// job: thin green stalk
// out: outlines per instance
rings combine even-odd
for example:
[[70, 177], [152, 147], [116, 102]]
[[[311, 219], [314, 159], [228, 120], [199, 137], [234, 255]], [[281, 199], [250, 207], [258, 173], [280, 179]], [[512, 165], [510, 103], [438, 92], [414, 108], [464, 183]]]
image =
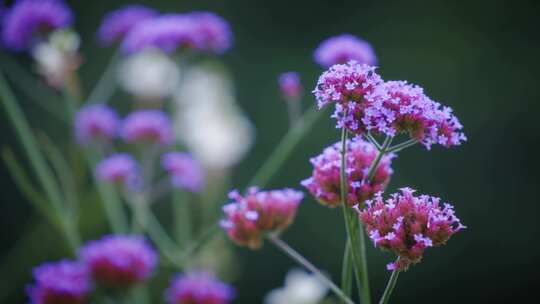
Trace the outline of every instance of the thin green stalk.
[[173, 210], [175, 236], [176, 240], [180, 246], [186, 246], [191, 239], [192, 231], [191, 212], [189, 203], [189, 193], [183, 192], [179, 190], [175, 189], [173, 192], [172, 206]]
[[349, 298], [352, 292], [352, 272], [351, 270], [353, 266], [352, 256], [351, 252], [350, 243], [351, 242], [347, 241], [344, 253], [342, 269], [341, 285], [341, 289], [345, 295], [347, 295]]
[[325, 284], [345, 303], [350, 304], [355, 304], [348, 296], [344, 294], [338, 286], [337, 286], [327, 277], [315, 266], [276, 235], [269, 235], [268, 238], [275, 246], [312, 273]]
[[116, 50], [109, 62], [102, 75], [88, 97], [86, 103], [88, 104], [92, 104], [100, 102], [107, 103], [114, 92], [116, 85], [116, 68], [121, 55], [119, 50]]
[[393, 270], [393, 271], [390, 277], [384, 292], [379, 302], [379, 304], [384, 304], [388, 303], [388, 302], [397, 282], [398, 277], [400, 272], [399, 270]]
[[387, 153], [389, 147], [391, 143], [393, 138], [388, 136], [387, 136], [384, 141], [379, 152], [374, 160], [370, 166], [367, 177], [368, 181], [372, 180], [376, 172], [376, 170], [381, 160], [385, 153]]
[[396, 152], [398, 152], [404, 149], [414, 145], [418, 143], [419, 141], [416, 139], [409, 139], [409, 140], [388, 148], [387, 153]]

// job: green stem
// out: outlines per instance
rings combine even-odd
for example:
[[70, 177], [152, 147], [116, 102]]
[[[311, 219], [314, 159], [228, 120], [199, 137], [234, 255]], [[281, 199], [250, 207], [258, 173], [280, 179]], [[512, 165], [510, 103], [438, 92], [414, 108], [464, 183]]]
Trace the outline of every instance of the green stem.
[[418, 143], [419, 141], [416, 139], [409, 139], [409, 140], [388, 148], [387, 153], [396, 152], [398, 152], [404, 149], [414, 145]]
[[190, 210], [189, 201], [189, 194], [180, 190], [175, 189], [173, 192], [172, 209], [173, 207], [175, 237], [177, 241], [180, 246], [186, 246], [191, 239], [192, 227]]
[[387, 136], [384, 141], [376, 157], [371, 164], [368, 172], [367, 177], [368, 182], [372, 182], [371, 181], [374, 177], [377, 168], [381, 160], [385, 153], [387, 153], [389, 147], [391, 143], [393, 138], [388, 136]]
[[86, 103], [91, 104], [100, 102], [107, 103], [112, 95], [113, 95], [116, 84], [116, 68], [121, 54], [119, 50], [116, 50], [109, 62], [102, 75], [88, 97]]
[[352, 256], [351, 252], [350, 243], [351, 242], [347, 241], [344, 253], [342, 269], [341, 288], [344, 294], [350, 297], [350, 296], [352, 292], [352, 272], [351, 270], [353, 266]]
[[348, 296], [344, 294], [338, 286], [337, 286], [316, 267], [276, 235], [269, 235], [268, 238], [275, 246], [312, 273], [325, 284], [341, 299], [348, 304], [355, 304]]
[[393, 271], [390, 277], [384, 292], [379, 302], [379, 304], [384, 304], [388, 303], [390, 297], [395, 287], [400, 271], [398, 270], [393, 270]]

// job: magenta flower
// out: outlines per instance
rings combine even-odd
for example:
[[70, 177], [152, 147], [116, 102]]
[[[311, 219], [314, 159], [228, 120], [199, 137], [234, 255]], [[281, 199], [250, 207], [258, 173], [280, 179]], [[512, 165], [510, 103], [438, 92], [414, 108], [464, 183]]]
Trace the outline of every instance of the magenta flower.
[[39, 36], [49, 32], [55, 29], [69, 26], [72, 22], [72, 13], [62, 0], [18, 0], [2, 17], [2, 23], [0, 27], [2, 32], [2, 41], [5, 46], [15, 51], [24, 51], [34, 46], [41, 37]]
[[274, 232], [280, 232], [287, 228], [293, 221], [298, 207], [303, 198], [303, 193], [292, 189], [288, 189], [267, 191], [260, 191], [255, 187], [251, 187], [245, 196], [240, 195], [237, 190], [229, 193], [229, 198], [234, 201], [222, 207], [226, 217], [227, 218], [221, 221], [221, 226], [227, 233], [232, 240], [239, 245], [248, 247], [254, 249], [259, 248], [262, 244], [262, 238], [265, 233]]
[[185, 189], [192, 192], [200, 192], [204, 185], [203, 170], [197, 161], [188, 153], [176, 152], [171, 152], [164, 154], [161, 158], [161, 162], [164, 169], [170, 174], [173, 186]]
[[58, 262], [42, 264], [33, 270], [33, 275], [35, 280], [35, 284], [28, 287], [27, 292], [31, 300], [31, 304], [81, 304], [86, 303], [87, 297], [91, 289], [91, 284], [87, 269], [83, 264], [75, 261], [64, 260]]
[[165, 291], [165, 297], [168, 304], [227, 304], [233, 299], [235, 292], [231, 286], [218, 280], [212, 273], [200, 271], [195, 271], [177, 276], [172, 282], [171, 286]]
[[131, 185], [135, 182], [138, 177], [138, 165], [135, 159], [131, 155], [124, 153], [118, 153], [110, 156], [104, 159], [96, 165], [96, 173], [98, 178], [103, 181], [113, 183], [117, 183], [127, 185]]
[[220, 17], [212, 13], [206, 12], [197, 12], [188, 14], [168, 14], [149, 20], [142, 22], [131, 30], [122, 43], [122, 48], [125, 53], [132, 53], [140, 51], [145, 48], [150, 47], [159, 48], [165, 52], [170, 53], [180, 49], [190, 49], [217, 53], [221, 53], [228, 49], [232, 43], [232, 35], [228, 23]]
[[446, 243], [453, 234], [465, 228], [454, 214], [453, 206], [446, 203], [441, 207], [439, 198], [425, 195], [413, 196], [414, 190], [409, 188], [402, 188], [400, 193], [392, 194], [388, 200], [383, 201], [382, 194], [378, 193], [373, 201], [366, 202], [367, 208], [359, 211], [360, 217], [364, 224], [367, 232], [376, 247], [394, 252], [399, 257], [398, 261], [387, 265], [388, 270], [406, 270], [409, 265], [420, 261], [426, 248], [439, 246]]
[[129, 114], [123, 121], [120, 133], [122, 137], [126, 142], [131, 143], [142, 142], [147, 141], [161, 144], [162, 145], [170, 145], [174, 140], [174, 135], [171, 122], [168, 116], [165, 112], [158, 110], [138, 110]]
[[[393, 172], [391, 165], [392, 159], [396, 156], [393, 154], [386, 154], [381, 160], [375, 172], [373, 179], [369, 183], [366, 179], [371, 164], [379, 151], [372, 144], [357, 137], [347, 141], [346, 158], [346, 173], [348, 185], [347, 204], [350, 208], [358, 203], [363, 204], [364, 201], [372, 198], [374, 194], [384, 189], [388, 183]], [[332, 207], [335, 207], [341, 204], [340, 186], [341, 150], [341, 143], [337, 143], [324, 149], [323, 153], [311, 159], [313, 170], [312, 176], [301, 182], [321, 204]]]
[[143, 282], [150, 278], [158, 263], [158, 255], [152, 246], [142, 236], [116, 235], [108, 235], [99, 240], [89, 242], [81, 248], [79, 254], [82, 260], [87, 266], [89, 271], [95, 282], [108, 287], [116, 287], [121, 288], [133, 286], [135, 284]]
[[87, 144], [94, 140], [110, 140], [117, 136], [119, 124], [119, 119], [115, 111], [106, 105], [97, 104], [99, 105], [91, 105], [81, 108], [77, 114], [74, 122], [77, 141], [82, 144]]
[[157, 16], [157, 12], [145, 6], [137, 4], [133, 4], [131, 5], [127, 5], [119, 9], [112, 11], [105, 15], [98, 31], [99, 40], [105, 45], [109, 45], [115, 42], [122, 40], [129, 31], [138, 24], [146, 20], [154, 18]]
[[296, 72], [287, 72], [279, 75], [278, 81], [281, 93], [283, 97], [287, 100], [297, 100], [301, 97], [303, 90], [300, 80], [300, 75]]
[[435, 102], [425, 95], [423, 89], [418, 86], [410, 84], [404, 81], [389, 81], [384, 84], [385, 91], [376, 98], [376, 102], [372, 102], [368, 108], [362, 120], [369, 130], [373, 130], [377, 132], [392, 136], [402, 133], [410, 134], [410, 136], [420, 142], [429, 149], [434, 144], [440, 144], [447, 147], [454, 145], [458, 145], [466, 139], [465, 135], [461, 132], [462, 126], [457, 118], [452, 114], [452, 110], [448, 107], [442, 107], [439, 103]]
[[344, 64], [351, 60], [354, 60], [362, 64], [373, 65], [377, 65], [377, 59], [374, 51], [371, 45], [367, 42], [355, 36], [348, 34], [344, 34], [332, 37], [331, 37], [323, 41], [317, 48], [314, 53], [314, 60], [320, 65], [325, 68], [327, 68], [335, 64]]

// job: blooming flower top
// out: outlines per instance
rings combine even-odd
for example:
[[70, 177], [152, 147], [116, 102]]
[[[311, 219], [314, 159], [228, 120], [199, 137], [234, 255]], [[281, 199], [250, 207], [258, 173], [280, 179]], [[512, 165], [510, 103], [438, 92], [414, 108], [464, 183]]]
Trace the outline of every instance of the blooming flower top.
[[373, 65], [377, 64], [377, 59], [374, 51], [371, 45], [367, 42], [355, 36], [348, 34], [344, 34], [332, 37], [331, 37], [323, 41], [314, 52], [314, 60], [321, 66], [326, 68], [336, 64], [342, 64], [352, 60], [354, 60], [362, 64]]
[[161, 162], [163, 167], [171, 176], [173, 186], [185, 189], [192, 192], [200, 192], [204, 184], [203, 171], [198, 162], [188, 153], [176, 152], [171, 152], [164, 154], [161, 158]]
[[280, 232], [289, 226], [294, 219], [298, 207], [303, 198], [303, 193], [292, 189], [288, 189], [267, 191], [259, 191], [259, 189], [253, 187], [248, 190], [247, 195], [243, 196], [236, 191], [231, 192], [228, 197], [234, 201], [222, 207], [227, 219], [221, 221], [222, 228], [225, 229], [230, 238], [239, 245], [247, 246], [253, 249], [259, 248], [262, 244], [262, 239], [264, 233], [273, 232]]
[[39, 36], [55, 29], [69, 26], [72, 22], [72, 13], [62, 0], [18, 0], [3, 16], [1, 28], [3, 45], [15, 51], [22, 51], [27, 50], [35, 45], [39, 41]]
[[168, 304], [227, 304], [233, 299], [235, 292], [231, 286], [220, 281], [212, 274], [208, 272], [198, 271], [192, 272], [177, 276], [172, 282], [171, 286], [166, 290], [165, 297]]
[[158, 254], [144, 238], [139, 236], [117, 235], [108, 235], [99, 240], [89, 242], [82, 247], [79, 254], [82, 260], [87, 266], [89, 271], [96, 282], [108, 287], [129, 287], [137, 283], [143, 282], [149, 279], [157, 265], [158, 259]]
[[27, 288], [27, 292], [33, 304], [55, 304], [59, 303], [72, 304], [82, 304], [87, 302], [86, 299], [91, 287], [91, 282], [86, 268], [82, 263], [66, 260], [58, 262], [42, 264], [33, 270], [33, 275], [35, 280], [35, 284]]
[[440, 206], [440, 198], [425, 195], [413, 196], [415, 191], [409, 188], [402, 188], [400, 193], [396, 193], [384, 202], [381, 193], [377, 194], [374, 200], [366, 203], [368, 207], [358, 212], [375, 247], [393, 251], [399, 257], [397, 261], [386, 266], [390, 270], [406, 270], [410, 264], [420, 262], [425, 248], [443, 245], [455, 233], [464, 228], [459, 219], [455, 216], [453, 206], [446, 203]]
[[106, 105], [96, 104], [98, 105], [91, 105], [81, 108], [77, 114], [75, 120], [75, 131], [78, 142], [82, 144], [87, 144], [93, 140], [98, 139], [102, 139], [109, 140], [113, 138], [117, 135], [119, 124], [119, 119], [115, 111]]
[[142, 22], [135, 27], [127, 35], [122, 44], [122, 48], [125, 53], [132, 53], [140, 51], [145, 48], [151, 47], [158, 48], [168, 53], [184, 48], [217, 53], [222, 53], [230, 47], [232, 43], [232, 35], [228, 23], [220, 17], [210, 12], [196, 12], [187, 14], [168, 14], [149, 20]]
[[365, 116], [361, 119], [368, 129], [391, 136], [394, 136], [399, 133], [406, 133], [429, 148], [434, 144], [439, 144], [447, 147], [459, 144], [466, 139], [465, 135], [461, 132], [462, 126], [457, 118], [452, 114], [452, 110], [448, 107], [442, 107], [439, 103], [435, 102], [425, 95], [423, 89], [418, 86], [410, 84], [404, 81], [389, 81], [384, 84], [384, 90], [365, 112]]
[[137, 4], [130, 5], [127, 5], [121, 8], [108, 13], [104, 18], [98, 31], [98, 39], [105, 45], [109, 45], [120, 40], [134, 27], [139, 23], [157, 16], [157, 12], [145, 6]]
[[165, 112], [158, 110], [138, 110], [129, 114], [123, 121], [121, 129], [121, 135], [124, 140], [129, 143], [132, 143], [148, 141], [158, 143], [164, 145], [170, 145], [174, 140], [174, 134], [170, 120], [168, 116]]
[[[391, 167], [391, 162], [395, 155], [391, 154], [384, 155], [379, 164], [371, 181], [367, 181], [367, 175], [371, 164], [378, 153], [376, 146], [357, 137], [347, 141], [346, 148], [346, 173], [348, 185], [347, 205], [351, 207], [368, 199], [371, 199], [375, 193], [384, 190], [389, 181], [393, 171]], [[341, 143], [337, 143], [324, 149], [323, 153], [311, 159], [314, 169], [311, 177], [301, 182], [317, 199], [321, 204], [333, 207], [341, 205], [340, 184], [341, 153]]]
[[287, 72], [279, 75], [278, 81], [280, 88], [282, 94], [286, 100], [297, 100], [301, 97], [303, 89], [300, 80], [300, 75], [296, 72]]
[[124, 153], [118, 153], [110, 156], [104, 159], [99, 163], [97, 164], [96, 171], [97, 177], [101, 180], [107, 182], [115, 183], [119, 183], [127, 185], [133, 185], [138, 176], [138, 165], [135, 159], [131, 155]]

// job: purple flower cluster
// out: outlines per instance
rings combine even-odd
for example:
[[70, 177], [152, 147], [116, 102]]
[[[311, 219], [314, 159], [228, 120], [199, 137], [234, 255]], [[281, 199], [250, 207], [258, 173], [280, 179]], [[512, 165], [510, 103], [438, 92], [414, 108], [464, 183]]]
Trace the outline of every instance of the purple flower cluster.
[[45, 34], [55, 29], [66, 27], [71, 24], [73, 19], [71, 10], [65, 4], [62, 0], [18, 0], [2, 17], [2, 23], [1, 25], [3, 45], [15, 51], [24, 51], [34, 46], [41, 37], [39, 36]]
[[228, 23], [222, 18], [214, 13], [206, 12], [195, 12], [187, 14], [167, 14], [142, 22], [133, 28], [126, 36], [122, 44], [122, 50], [126, 53], [134, 53], [148, 47], [153, 47], [158, 48], [168, 53], [171, 53], [179, 49], [192, 49], [202, 51], [206, 51], [220, 54], [227, 50], [232, 44], [232, 34]]
[[190, 154], [181, 152], [169, 152], [161, 156], [161, 162], [164, 169], [170, 174], [173, 186], [185, 189], [192, 192], [200, 192], [204, 185], [203, 170], [199, 164]]
[[115, 138], [117, 134], [119, 125], [119, 119], [117, 113], [108, 106], [99, 104], [100, 105], [91, 105], [81, 108], [77, 114], [74, 122], [77, 141], [82, 144], [87, 144], [95, 140], [109, 140]]
[[233, 288], [227, 284], [220, 281], [212, 274], [208, 272], [198, 271], [194, 271], [176, 277], [165, 294], [166, 301], [170, 304], [227, 304], [233, 299], [235, 292]]
[[278, 81], [281, 93], [283, 97], [287, 100], [297, 100], [301, 97], [303, 90], [300, 80], [300, 75], [296, 72], [287, 72], [279, 75]]
[[[387, 154], [383, 156], [371, 181], [367, 181], [367, 175], [371, 165], [378, 153], [377, 148], [370, 143], [357, 137], [347, 141], [346, 148], [346, 172], [348, 189], [347, 198], [347, 205], [351, 207], [372, 198], [374, 194], [384, 189], [388, 183], [393, 172], [391, 165], [392, 159], [396, 156], [393, 154]], [[321, 204], [332, 207], [335, 207], [341, 204], [340, 183], [341, 153], [341, 143], [337, 143], [324, 149], [323, 153], [311, 159], [313, 170], [312, 176], [301, 182]]]
[[337, 36], [331, 37], [323, 41], [314, 52], [314, 60], [320, 65], [325, 68], [327, 68], [335, 64], [342, 64], [352, 60], [354, 60], [362, 64], [373, 65], [377, 64], [377, 59], [374, 51], [371, 45], [367, 42], [355, 36], [348, 34], [343, 34]]
[[79, 250], [81, 259], [87, 266], [90, 273], [95, 282], [108, 287], [129, 287], [135, 284], [143, 282], [150, 278], [158, 262], [158, 254], [144, 238], [139, 236], [119, 235], [108, 235], [99, 240], [89, 242]]
[[80, 262], [65, 260], [53, 263], [46, 263], [39, 266], [34, 269], [33, 273], [35, 284], [28, 287], [27, 292], [31, 300], [31, 304], [56, 304], [60, 303], [71, 304], [82, 304], [87, 302], [87, 298], [92, 286], [91, 281], [86, 266]]
[[164, 145], [170, 145], [174, 140], [174, 134], [171, 122], [168, 116], [165, 112], [158, 110], [139, 110], [131, 113], [124, 119], [120, 132], [121, 137], [128, 143], [144, 142], [147, 141]]
[[298, 207], [303, 198], [303, 193], [292, 189], [288, 189], [267, 191], [260, 191], [254, 187], [249, 189], [247, 194], [243, 196], [236, 191], [231, 192], [228, 197], [234, 201], [222, 207], [226, 217], [227, 218], [221, 221], [221, 225], [231, 239], [239, 245], [246, 246], [253, 249], [259, 248], [262, 244], [262, 238], [266, 232], [280, 232], [287, 228], [293, 221]]
[[127, 5], [119, 9], [110, 12], [104, 17], [98, 32], [98, 39], [105, 45], [109, 45], [117, 41], [121, 41], [130, 30], [143, 21], [154, 18], [158, 15], [156, 11], [145, 6], [137, 4], [130, 5]]
[[362, 134], [368, 131], [394, 136], [401, 133], [405, 133], [420, 142], [428, 149], [434, 144], [439, 144], [447, 147], [458, 145], [467, 139], [461, 131], [462, 126], [449, 107], [445, 107], [426, 96], [421, 88], [402, 81], [392, 81], [386, 82], [375, 72], [375, 68], [355, 61], [351, 61], [345, 64], [338, 64], [331, 67], [321, 75], [314, 92], [320, 108], [331, 103], [335, 103], [335, 110], [333, 117], [337, 119], [337, 128], [344, 127], [356, 134]]
[[106, 182], [112, 183], [116, 183], [125, 185], [130, 186], [135, 182], [138, 177], [138, 165], [135, 159], [131, 155], [124, 153], [117, 153], [113, 154], [99, 162], [96, 167], [96, 174], [99, 179]]
[[464, 228], [459, 219], [455, 216], [453, 206], [446, 203], [441, 207], [439, 198], [425, 195], [413, 196], [414, 190], [409, 188], [402, 188], [400, 193], [393, 194], [385, 203], [381, 193], [377, 194], [374, 200], [366, 202], [367, 208], [358, 212], [367, 232], [376, 247], [392, 251], [399, 257], [397, 262], [388, 264], [387, 269], [392, 270], [406, 270], [410, 264], [419, 262], [426, 248], [438, 246], [446, 243], [453, 234]]

